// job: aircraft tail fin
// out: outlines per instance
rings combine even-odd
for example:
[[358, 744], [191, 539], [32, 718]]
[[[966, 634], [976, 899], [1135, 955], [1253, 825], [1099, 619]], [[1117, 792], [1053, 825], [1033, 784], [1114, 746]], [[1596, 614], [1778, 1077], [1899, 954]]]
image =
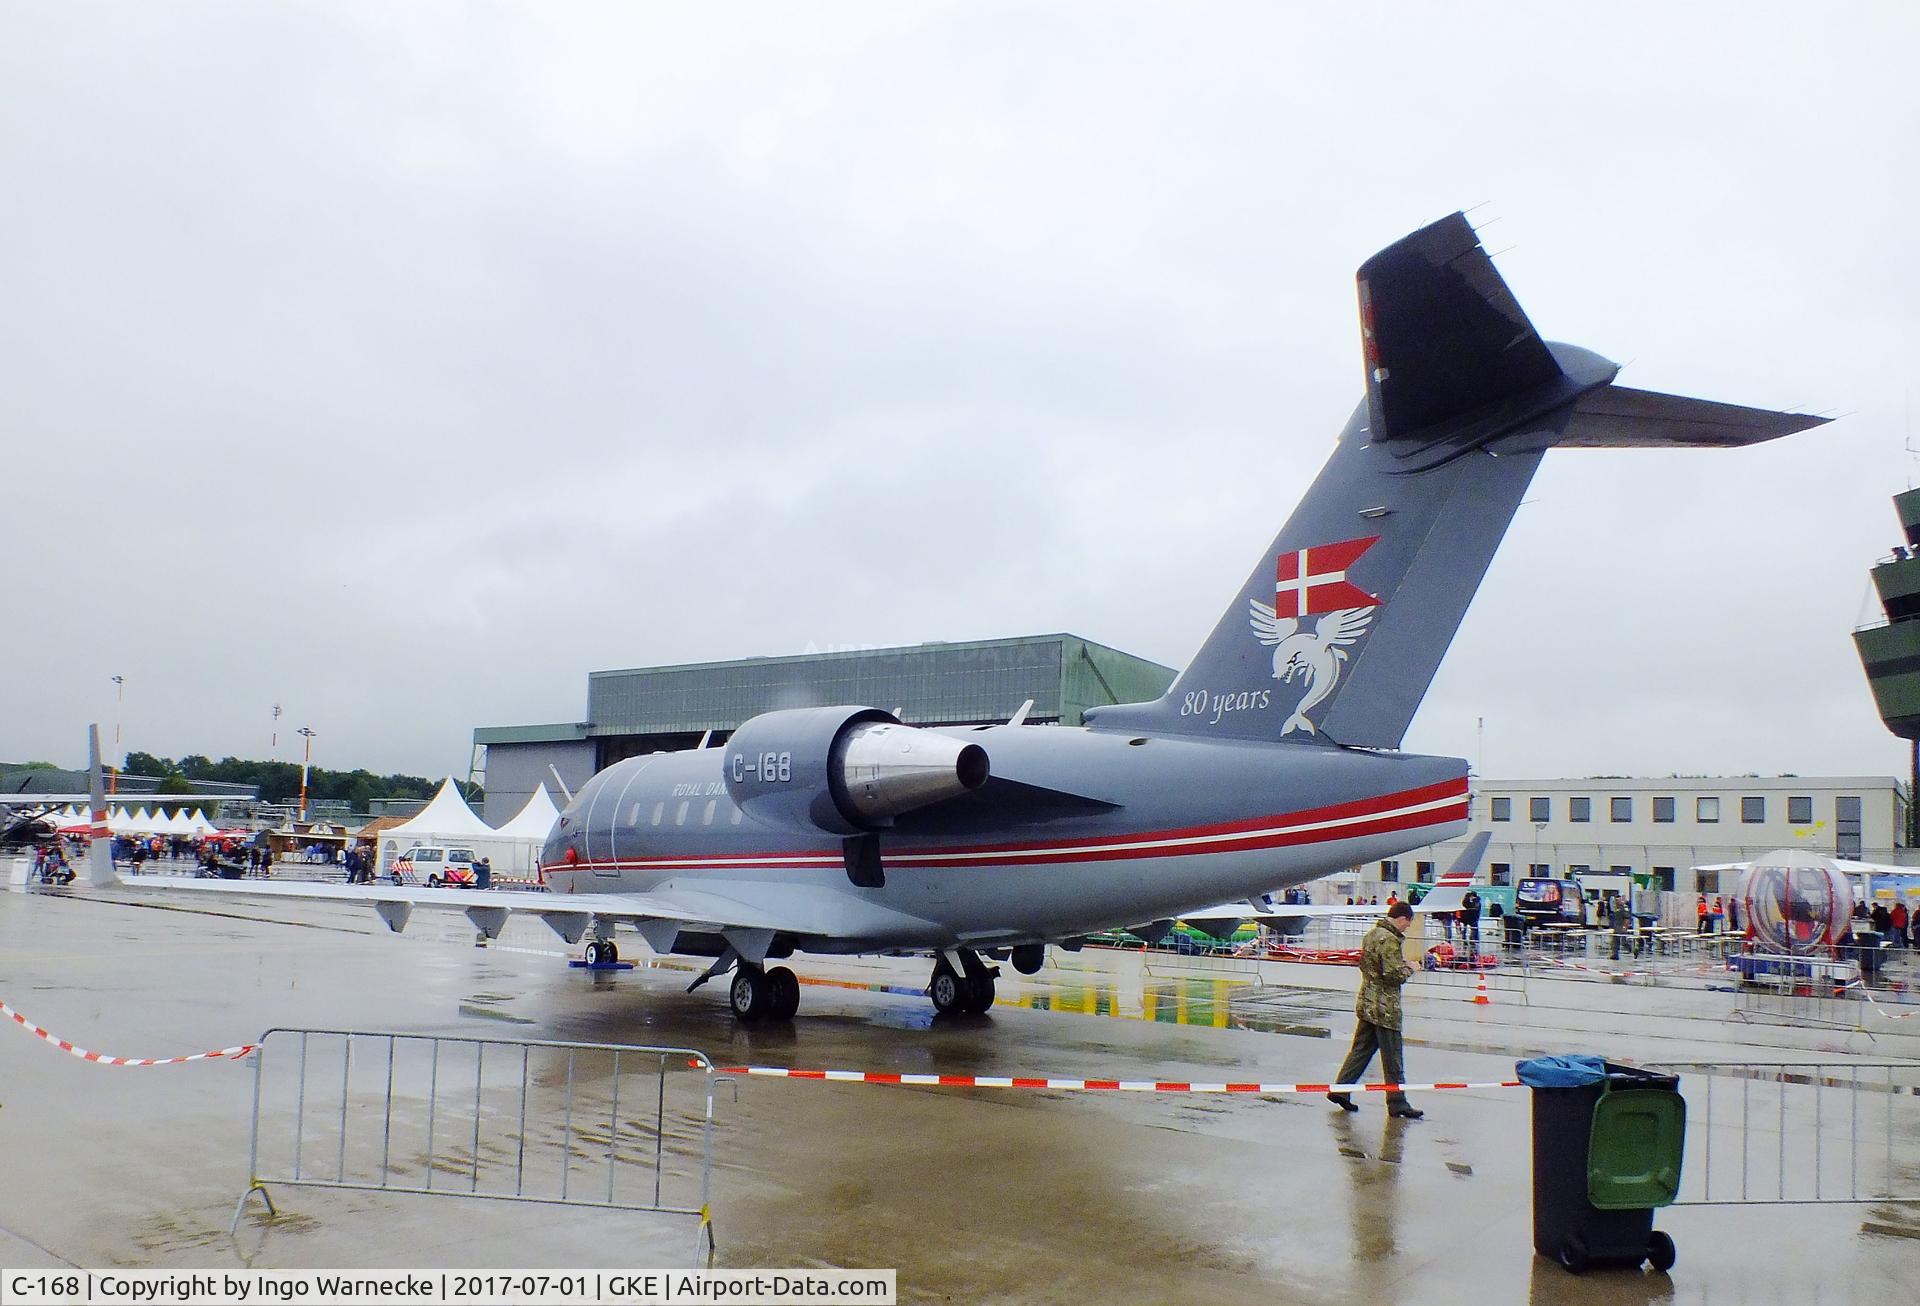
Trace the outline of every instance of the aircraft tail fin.
[[1397, 748], [1547, 448], [1746, 445], [1822, 424], [1821, 418], [1614, 387], [1617, 365], [1585, 349], [1541, 340], [1460, 213], [1411, 234], [1368, 260], [1357, 273], [1367, 394], [1340, 437], [1333, 455], [1185, 671], [1160, 701], [1090, 709], [1086, 720], [1095, 728]]
[[89, 725], [89, 785], [90, 807], [87, 884], [96, 887], [103, 887], [119, 882], [111, 857], [111, 837], [109, 832], [104, 780], [100, 749], [98, 724]]

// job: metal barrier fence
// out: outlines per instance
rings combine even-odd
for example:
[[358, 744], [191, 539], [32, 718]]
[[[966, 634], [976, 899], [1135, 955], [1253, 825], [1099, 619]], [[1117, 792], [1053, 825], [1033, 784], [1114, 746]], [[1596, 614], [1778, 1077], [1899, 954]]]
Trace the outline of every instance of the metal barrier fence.
[[1477, 969], [1469, 966], [1447, 967], [1418, 971], [1407, 984], [1406, 992], [1428, 998], [1476, 1001], [1484, 995], [1489, 1002], [1501, 1003], [1516, 1000], [1522, 1005], [1530, 1005], [1527, 967], [1522, 963], [1507, 961], [1496, 966]]
[[1681, 1091], [1687, 1099], [1687, 1136], [1679, 1205], [1920, 1202], [1920, 1064], [1910, 1062], [1770, 1063], [1668, 1063], [1647, 1068], [1681, 1075]]
[[1749, 954], [1736, 960], [1738, 987], [1735, 1015], [1744, 1020], [1769, 1019], [1797, 1025], [1816, 1024], [1859, 1030], [1870, 1013], [1860, 997], [1861, 975], [1857, 962], [1781, 955]]
[[278, 1215], [269, 1188], [295, 1186], [558, 1204], [696, 1217], [710, 1262], [715, 1249], [710, 1203], [713, 1156], [715, 1068], [704, 1053], [687, 1048], [276, 1027], [263, 1034], [252, 1057], [254, 1076], [248, 1186], [236, 1205], [231, 1229], [236, 1231], [249, 1199], [259, 1193], [269, 1215]]

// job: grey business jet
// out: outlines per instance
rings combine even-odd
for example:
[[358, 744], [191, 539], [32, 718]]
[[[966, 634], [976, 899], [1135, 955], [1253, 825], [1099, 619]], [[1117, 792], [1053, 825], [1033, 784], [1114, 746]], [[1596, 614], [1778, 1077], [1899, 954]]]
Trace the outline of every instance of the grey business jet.
[[535, 913], [595, 965], [618, 958], [617, 927], [631, 926], [653, 950], [712, 959], [700, 982], [730, 974], [730, 1006], [742, 1021], [792, 1018], [800, 985], [782, 961], [796, 953], [930, 955], [932, 1002], [941, 1013], [981, 1013], [993, 1002], [997, 960], [1034, 973], [1051, 945], [1073, 947], [1089, 932], [1171, 919], [1208, 904], [1241, 901], [1461, 834], [1468, 824], [1467, 762], [1398, 751], [1406, 730], [1545, 451], [1555, 447], [1739, 446], [1810, 428], [1825, 419], [1619, 387], [1617, 365], [1583, 348], [1543, 341], [1509, 291], [1463, 214], [1450, 215], [1368, 258], [1357, 273], [1365, 390], [1328, 463], [1170, 690], [1160, 700], [1090, 710], [1083, 728], [914, 728], [869, 705], [772, 711], [745, 722], [723, 746], [631, 757], [597, 773], [571, 800], [541, 852], [542, 891], [433, 890], [408, 887], [129, 879], [183, 890], [301, 897], [369, 904], [397, 931], [416, 907], [459, 908], [489, 937], [515, 912]]

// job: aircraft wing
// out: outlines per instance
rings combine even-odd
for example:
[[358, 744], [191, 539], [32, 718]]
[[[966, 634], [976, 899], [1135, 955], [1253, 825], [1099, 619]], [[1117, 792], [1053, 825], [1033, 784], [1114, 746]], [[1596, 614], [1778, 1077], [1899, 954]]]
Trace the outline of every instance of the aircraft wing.
[[480, 890], [373, 884], [353, 885], [291, 880], [229, 880], [157, 875], [122, 875], [118, 881], [126, 887], [207, 894], [257, 900], [292, 899], [371, 906], [396, 933], [404, 927], [414, 908], [464, 911], [488, 937], [496, 936], [509, 913], [538, 915], [571, 943], [582, 937], [590, 917], [636, 922], [662, 921], [705, 931], [748, 930], [810, 932], [817, 924], [706, 892], [666, 890], [643, 894], [561, 894], [523, 890]]

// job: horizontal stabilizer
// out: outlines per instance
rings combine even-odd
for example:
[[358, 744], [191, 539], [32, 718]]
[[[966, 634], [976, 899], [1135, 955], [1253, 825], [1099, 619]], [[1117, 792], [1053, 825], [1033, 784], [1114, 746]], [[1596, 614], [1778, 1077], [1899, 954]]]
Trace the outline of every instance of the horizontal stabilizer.
[[1573, 404], [1571, 422], [1555, 443], [1560, 447], [1732, 447], [1752, 444], [1805, 430], [1832, 420], [1816, 416], [1742, 406], [1609, 384], [1587, 392]]

